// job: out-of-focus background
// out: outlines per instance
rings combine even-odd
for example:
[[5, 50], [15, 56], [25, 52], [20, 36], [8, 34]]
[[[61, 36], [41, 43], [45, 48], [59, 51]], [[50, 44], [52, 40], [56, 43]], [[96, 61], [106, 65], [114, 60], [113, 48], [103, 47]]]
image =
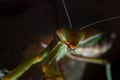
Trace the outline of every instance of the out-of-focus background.
[[[58, 27], [64, 27], [69, 26], [68, 23], [66, 15], [61, 0], [1, 0], [0, 3], [0, 72], [7, 69], [7, 70], [11, 70], [27, 58], [42, 51], [43, 48], [39, 45], [39, 41], [44, 42], [47, 44], [52, 40], [53, 36], [53, 35]], [[72, 23], [74, 27], [81, 27], [90, 23], [97, 21], [101, 19], [105, 19], [117, 16], [120, 16], [120, 1], [118, 0], [65, 0], [66, 5], [68, 9]], [[91, 64], [89, 63], [87, 64], [83, 62], [79, 62], [74, 60], [73, 61], [65, 57], [67, 59], [62, 59], [61, 64], [63, 66], [65, 75], [66, 75], [66, 80], [106, 80], [105, 69], [105, 67], [101, 65]], [[111, 62], [112, 66], [112, 70], [113, 80], [120, 80], [120, 50], [119, 52], [120, 46], [119, 42], [120, 40], [120, 36], [119, 32], [120, 28], [120, 19], [118, 19], [107, 22], [106, 21], [104, 26], [106, 26], [111, 30], [115, 31], [117, 34], [117, 36], [112, 47], [102, 58], [106, 58]], [[20, 78], [20, 80], [40, 80], [41, 76], [44, 76], [41, 72], [41, 63], [34, 65], [31, 69]]]

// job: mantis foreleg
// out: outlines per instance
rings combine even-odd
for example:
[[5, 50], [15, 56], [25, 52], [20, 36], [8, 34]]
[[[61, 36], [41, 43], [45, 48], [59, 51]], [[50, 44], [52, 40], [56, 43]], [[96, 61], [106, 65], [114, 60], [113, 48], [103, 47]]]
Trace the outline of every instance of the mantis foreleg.
[[[52, 68], [51, 63], [53, 60], [54, 58], [54, 61], [57, 56], [57, 52], [58, 54], [60, 50], [60, 48], [62, 45], [62, 43], [58, 43], [58, 45], [57, 45], [51, 50], [49, 54], [45, 59], [43, 62], [43, 64], [42, 69], [45, 75], [44, 79], [45, 77], [45, 80], [64, 80], [63, 76], [60, 72], [59, 74], [59, 70], [58, 72], [57, 70]], [[58, 65], [55, 66], [58, 68]]]
[[57, 43], [56, 39], [53, 39], [46, 49], [41, 53], [39, 55], [31, 57], [32, 58], [29, 58], [21, 64], [7, 75], [1, 80], [15, 80], [22, 75], [25, 71], [29, 69], [32, 65], [42, 61], [48, 54], [50, 50], [54, 48], [54, 47]]

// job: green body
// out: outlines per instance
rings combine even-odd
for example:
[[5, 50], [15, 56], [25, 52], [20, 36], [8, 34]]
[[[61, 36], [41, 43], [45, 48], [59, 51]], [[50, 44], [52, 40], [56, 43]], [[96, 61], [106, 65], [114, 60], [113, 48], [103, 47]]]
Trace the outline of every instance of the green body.
[[[85, 46], [92, 45], [96, 44], [96, 43], [102, 39], [103, 35], [103, 34], [98, 32], [98, 31], [92, 33], [91, 32], [92, 36], [96, 36], [92, 38], [89, 36], [87, 35], [86, 37], [86, 32], [84, 30], [80, 32], [81, 31], [78, 31], [74, 32], [74, 30], [71, 34], [71, 30], [67, 30], [67, 29], [62, 28], [57, 31], [57, 33], [58, 37], [55, 37], [47, 47], [47, 48], [43, 50], [43, 52], [36, 56], [30, 58], [25, 61], [16, 68], [3, 78], [3, 80], [15, 80], [19, 77], [33, 65], [37, 63], [42, 61], [43, 67], [43, 71], [45, 74], [46, 80], [47, 80], [48, 76], [55, 78], [53, 79], [51, 78], [50, 80], [64, 80], [63, 76], [60, 75], [62, 75], [62, 71], [59, 75], [58, 71], [56, 71], [50, 68], [50, 63], [51, 65], [52, 61], [56, 59], [57, 61], [64, 57], [66, 55], [71, 54], [75, 54], [77, 53], [72, 53], [68, 51], [68, 48], [72, 50], [73, 51], [78, 48], [84, 48]], [[89, 58], [84, 59], [80, 58], [84, 61], [95, 63], [103, 64], [104, 62], [101, 60], [97, 60], [87, 59]], [[111, 80], [110, 70], [108, 68], [111, 68], [107, 66], [107, 71], [108, 80]], [[71, 36], [74, 36], [75, 34], [75, 39]], [[99, 33], [99, 35], [95, 35], [97, 34]], [[57, 77], [55, 76], [58, 75]], [[84, 43], [81, 43], [82, 42]]]

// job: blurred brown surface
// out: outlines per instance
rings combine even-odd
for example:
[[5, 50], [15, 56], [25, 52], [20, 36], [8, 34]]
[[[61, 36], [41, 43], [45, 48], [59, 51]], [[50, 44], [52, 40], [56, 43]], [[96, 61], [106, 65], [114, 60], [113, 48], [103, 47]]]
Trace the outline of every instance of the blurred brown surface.
[[[68, 22], [63, 8], [60, 0], [12, 0], [10, 1], [6, 0], [4, 2], [0, 1], [0, 47], [1, 45], [0, 52], [0, 68], [2, 69], [6, 68], [8, 69], [12, 69], [22, 62], [26, 56], [30, 55], [28, 54], [24, 54], [23, 51], [33, 43], [39, 39], [44, 42], [46, 39], [47, 36], [48, 38], [50, 34], [50, 39], [47, 39], [48, 41], [52, 39], [52, 34], [55, 33], [55, 29], [58, 27], [64, 26], [68, 26]], [[82, 27], [82, 26], [92, 22], [92, 21], [85, 22], [88, 15], [88, 17], [96, 16], [95, 19], [100, 20], [96, 18], [99, 17], [105, 18], [104, 19], [117, 16], [120, 16], [120, 1], [118, 0], [65, 0], [66, 4], [68, 8], [69, 12], [73, 25], [74, 26], [78, 26]], [[107, 26], [113, 30], [117, 33], [117, 36], [112, 48], [103, 56], [103, 58], [107, 58], [112, 64], [112, 68], [113, 80], [120, 80], [120, 62], [119, 64], [120, 58], [120, 50], [119, 52], [120, 46], [119, 42], [120, 40], [120, 36], [119, 32], [120, 28], [120, 19], [119, 19], [111, 21], [107, 22], [106, 21]], [[88, 64], [88, 65], [85, 69], [84, 75], [82, 76], [82, 80], [106, 80], [105, 72], [105, 68], [104, 66], [92, 64]], [[34, 66], [34, 67], [30, 69], [34, 69], [34, 71], [30, 73], [30, 74], [34, 76], [36, 77], [32, 80], [37, 80], [38, 76], [41, 76], [38, 74], [31, 74], [32, 73], [41, 73], [37, 70], [42, 69], [38, 66]], [[79, 68], [78, 69], [78, 73], [75, 72], [74, 76], [80, 72], [79, 66], [77, 67], [75, 64], [75, 68]], [[83, 17], [82, 16], [83, 14], [85, 16]], [[85, 17], [86, 18], [84, 21], [84, 17]], [[23, 80], [27, 80], [26, 78]], [[78, 19], [81, 18], [83, 19]], [[64, 65], [66, 64], [61, 64]], [[27, 72], [26, 75], [28, 74]]]

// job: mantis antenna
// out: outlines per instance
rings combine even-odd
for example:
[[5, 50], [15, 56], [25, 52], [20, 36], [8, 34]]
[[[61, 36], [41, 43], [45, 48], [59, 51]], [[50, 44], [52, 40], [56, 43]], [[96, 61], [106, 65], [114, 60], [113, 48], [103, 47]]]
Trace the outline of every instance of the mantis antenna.
[[120, 18], [120, 16], [115, 16], [117, 17], [113, 17], [111, 18], [105, 19], [95, 22], [92, 23], [84, 26], [78, 30], [81, 30], [94, 25], [100, 23], [112, 20]]
[[62, 3], [65, 10], [65, 14], [66, 13], [69, 24], [69, 27], [72, 28], [72, 25], [70, 17], [65, 3], [64, 0], [62, 0]]

